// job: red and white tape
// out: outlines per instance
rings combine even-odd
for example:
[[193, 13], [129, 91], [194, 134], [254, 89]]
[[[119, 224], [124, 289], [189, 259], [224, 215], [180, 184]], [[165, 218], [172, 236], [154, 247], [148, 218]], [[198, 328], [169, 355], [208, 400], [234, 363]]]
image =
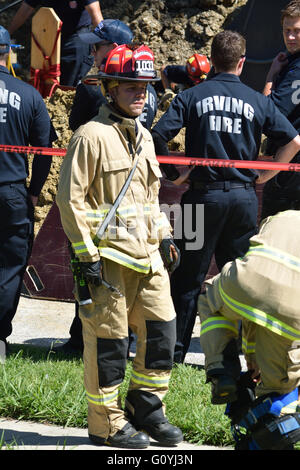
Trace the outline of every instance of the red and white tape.
[[[258, 169], [264, 170], [293, 171], [300, 172], [300, 164], [292, 163], [283, 163], [271, 161], [255, 160], [257, 161], [241, 160], [237, 160], [201, 158], [190, 157], [176, 154], [178, 155], [171, 155], [165, 156], [157, 155], [158, 163], [162, 163], [189, 166], [207, 166], [227, 168]], [[41, 147], [22, 146], [4, 145], [0, 145], [0, 151], [9, 152], [15, 152], [28, 154], [51, 155], [64, 157], [66, 153], [66, 149]], [[267, 159], [271, 157], [264, 156], [263, 158]]]

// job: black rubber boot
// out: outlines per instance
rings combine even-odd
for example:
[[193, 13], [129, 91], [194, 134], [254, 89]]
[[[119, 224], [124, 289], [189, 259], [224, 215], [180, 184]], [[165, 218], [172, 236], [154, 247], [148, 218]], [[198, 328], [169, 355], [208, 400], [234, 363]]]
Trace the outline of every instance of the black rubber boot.
[[158, 442], [162, 445], [166, 445], [166, 446], [178, 444], [183, 441], [183, 436], [181, 430], [177, 427], [171, 424], [166, 419], [166, 421], [159, 423], [137, 426], [137, 429], [140, 429], [149, 435], [153, 439]]
[[217, 375], [209, 377], [212, 384], [211, 394], [212, 392], [211, 401], [212, 404], [224, 404], [233, 402], [237, 400], [237, 384], [236, 380], [232, 377], [228, 375]]
[[67, 341], [67, 342], [62, 345], [60, 344], [56, 344], [50, 349], [54, 352], [63, 354], [69, 356], [81, 356], [83, 353], [83, 344], [79, 344], [75, 343], [70, 340]]
[[89, 439], [96, 445], [103, 445], [122, 448], [135, 449], [141, 449], [149, 447], [149, 438], [145, 433], [137, 431], [129, 422], [124, 427], [115, 434], [113, 436], [109, 436], [107, 439], [96, 436], [89, 434]]

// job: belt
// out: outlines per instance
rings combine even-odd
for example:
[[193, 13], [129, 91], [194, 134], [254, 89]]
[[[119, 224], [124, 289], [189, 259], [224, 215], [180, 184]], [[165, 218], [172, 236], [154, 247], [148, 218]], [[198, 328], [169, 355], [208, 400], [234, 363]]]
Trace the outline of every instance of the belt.
[[211, 190], [218, 190], [228, 191], [232, 189], [239, 188], [243, 188], [248, 189], [256, 186], [254, 182], [246, 182], [229, 180], [227, 181], [219, 181], [208, 183], [201, 182], [195, 181], [191, 182], [190, 187], [191, 190], [200, 190], [204, 191]]
[[9, 186], [18, 185], [22, 185], [26, 184], [26, 180], [18, 180], [20, 181], [10, 182], [0, 182], [0, 186]]

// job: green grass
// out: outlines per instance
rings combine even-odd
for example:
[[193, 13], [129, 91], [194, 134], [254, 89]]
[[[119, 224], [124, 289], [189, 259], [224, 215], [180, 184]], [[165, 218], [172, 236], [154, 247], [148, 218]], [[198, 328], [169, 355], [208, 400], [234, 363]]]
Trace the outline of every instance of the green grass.
[[[5, 365], [0, 365], [0, 416], [73, 427], [87, 427], [87, 404], [83, 381], [83, 364], [81, 359], [70, 359], [54, 353], [48, 353], [45, 349], [32, 347], [24, 345], [12, 345], [12, 352], [6, 359]], [[185, 440], [194, 443], [219, 446], [233, 445], [229, 421], [224, 415], [224, 406], [214, 406], [210, 404], [210, 386], [206, 384], [204, 371], [185, 365], [174, 366], [170, 383], [170, 389], [165, 398], [167, 410], [167, 415], [170, 421], [182, 429]], [[121, 389], [121, 394], [123, 402], [127, 389], [132, 366], [129, 361], [126, 372], [126, 376]]]

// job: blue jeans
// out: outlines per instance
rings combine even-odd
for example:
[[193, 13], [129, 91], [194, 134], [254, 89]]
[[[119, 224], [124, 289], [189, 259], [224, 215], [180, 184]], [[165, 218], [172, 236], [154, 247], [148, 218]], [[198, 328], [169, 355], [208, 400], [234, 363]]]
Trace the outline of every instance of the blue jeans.
[[[200, 293], [202, 284], [209, 269], [214, 254], [216, 263], [219, 270], [229, 261], [245, 254], [249, 246], [249, 240], [256, 232], [258, 205], [256, 194], [254, 188], [239, 187], [226, 190], [222, 189], [190, 190], [183, 194], [181, 202], [182, 217], [181, 223], [181, 230], [175, 229], [175, 242], [181, 251], [181, 264], [171, 276], [171, 292], [177, 316], [177, 338], [174, 358], [174, 362], [183, 362], [189, 347], [197, 313], [197, 300]], [[193, 242], [187, 238], [187, 232], [191, 231], [187, 224], [191, 225], [194, 232], [200, 231], [200, 223], [203, 230], [204, 242], [202, 248], [198, 247], [195, 239], [196, 250], [186, 244]], [[204, 210], [204, 223], [197, 219], [196, 207], [203, 204]], [[178, 239], [176, 234], [181, 232], [182, 236]], [[189, 215], [192, 207], [192, 216]], [[189, 217], [185, 217], [188, 212]]]

